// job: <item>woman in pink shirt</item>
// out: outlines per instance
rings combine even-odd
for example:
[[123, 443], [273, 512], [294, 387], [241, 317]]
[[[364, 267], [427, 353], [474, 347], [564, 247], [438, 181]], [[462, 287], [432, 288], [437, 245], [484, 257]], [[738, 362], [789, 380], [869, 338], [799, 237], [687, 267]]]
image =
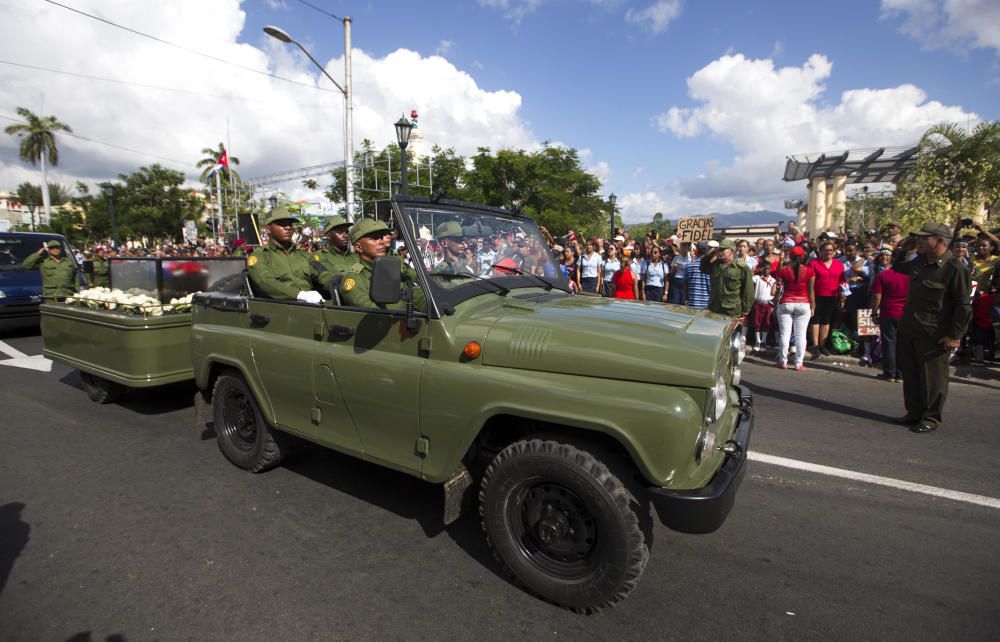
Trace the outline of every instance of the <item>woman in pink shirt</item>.
[[819, 247], [819, 256], [809, 264], [815, 275], [815, 310], [811, 335], [813, 346], [813, 359], [817, 359], [822, 355], [830, 355], [825, 346], [830, 330], [830, 326], [837, 310], [843, 307], [844, 300], [840, 286], [846, 281], [844, 264], [835, 258], [835, 244], [831, 241], [823, 241]]
[[[902, 374], [897, 365], [898, 328], [908, 292], [909, 276], [899, 273], [889, 267], [877, 273], [872, 286], [872, 319], [879, 324], [882, 350], [882, 373], [877, 377], [886, 381], [901, 382]], [[892, 251], [888, 249], [882, 249], [877, 260], [881, 264], [890, 264]]]

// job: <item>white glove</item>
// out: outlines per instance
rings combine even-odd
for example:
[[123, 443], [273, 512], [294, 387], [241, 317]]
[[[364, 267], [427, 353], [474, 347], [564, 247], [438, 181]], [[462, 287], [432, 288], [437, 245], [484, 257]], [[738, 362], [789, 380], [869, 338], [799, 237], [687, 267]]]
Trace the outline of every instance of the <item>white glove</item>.
[[314, 291], [300, 291], [297, 296], [297, 300], [315, 304], [323, 304], [323, 298], [318, 292]]

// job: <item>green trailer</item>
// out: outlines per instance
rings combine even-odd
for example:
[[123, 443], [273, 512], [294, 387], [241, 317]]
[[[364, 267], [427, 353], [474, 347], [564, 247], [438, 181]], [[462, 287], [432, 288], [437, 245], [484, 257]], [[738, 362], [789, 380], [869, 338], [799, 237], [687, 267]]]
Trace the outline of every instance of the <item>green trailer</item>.
[[104, 310], [97, 310], [64, 303], [45, 303], [40, 306], [42, 334], [45, 342], [44, 356], [79, 370], [84, 388], [92, 400], [100, 404], [115, 401], [126, 388], [145, 388], [194, 379], [190, 347], [191, 312], [149, 316]]

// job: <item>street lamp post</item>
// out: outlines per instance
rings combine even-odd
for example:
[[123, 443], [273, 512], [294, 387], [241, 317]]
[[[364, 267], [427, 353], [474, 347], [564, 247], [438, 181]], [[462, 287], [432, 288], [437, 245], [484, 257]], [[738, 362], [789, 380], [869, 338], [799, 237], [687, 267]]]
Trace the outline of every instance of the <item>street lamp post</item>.
[[34, 232], [36, 231], [35, 224], [35, 207], [37, 207], [37, 204], [31, 202], [23, 203], [29, 210], [30, 221], [31, 231]]
[[403, 116], [394, 124], [398, 144], [400, 148], [401, 178], [400, 194], [405, 196], [408, 195], [408, 167], [406, 150], [413, 126], [414, 125]]
[[268, 199], [270, 205], [272, 210], [276, 208], [278, 203], [278, 198], [276, 194], [272, 194]]
[[609, 239], [612, 243], [614, 241], [615, 233], [615, 209], [617, 197], [613, 192], [609, 196], [609, 201], [611, 213], [610, 220], [610, 235]]
[[263, 32], [285, 43], [296, 45], [321, 72], [334, 84], [344, 97], [345, 103], [344, 127], [345, 135], [345, 152], [346, 214], [348, 221], [353, 222], [354, 187], [352, 174], [353, 160], [353, 116], [352, 93], [351, 17], [342, 18], [344, 29], [345, 55], [345, 83], [343, 87], [327, 73], [325, 69], [300, 43], [295, 40], [285, 31], [275, 26], [265, 26]]

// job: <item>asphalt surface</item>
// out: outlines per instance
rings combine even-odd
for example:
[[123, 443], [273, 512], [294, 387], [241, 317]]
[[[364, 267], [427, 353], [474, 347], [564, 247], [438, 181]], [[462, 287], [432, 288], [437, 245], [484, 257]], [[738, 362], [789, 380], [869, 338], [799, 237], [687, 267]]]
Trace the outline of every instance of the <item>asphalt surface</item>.
[[[0, 353], [0, 640], [64, 640], [557, 639], [897, 639], [901, 640], [1000, 639], [1000, 509], [752, 461], [731, 516], [721, 530], [708, 536], [683, 535], [656, 525], [650, 563], [636, 591], [616, 608], [593, 616], [580, 616], [536, 600], [503, 578], [472, 515], [441, 527], [441, 488], [306, 444], [287, 465], [261, 475], [245, 474], [221, 457], [210, 426], [196, 425], [192, 386], [180, 385], [129, 394], [118, 404], [99, 406], [86, 399], [75, 372], [57, 363], [49, 373], [3, 366]], [[941, 430], [917, 436], [884, 420], [902, 413], [900, 386], [873, 380], [874, 370], [820, 364], [804, 373], [777, 370], [754, 356], [743, 373], [756, 396], [753, 451], [1000, 499], [996, 454], [1000, 447], [1000, 370], [979, 370], [953, 384]], [[41, 354], [41, 337], [28, 332], [0, 338], [27, 355]]]

